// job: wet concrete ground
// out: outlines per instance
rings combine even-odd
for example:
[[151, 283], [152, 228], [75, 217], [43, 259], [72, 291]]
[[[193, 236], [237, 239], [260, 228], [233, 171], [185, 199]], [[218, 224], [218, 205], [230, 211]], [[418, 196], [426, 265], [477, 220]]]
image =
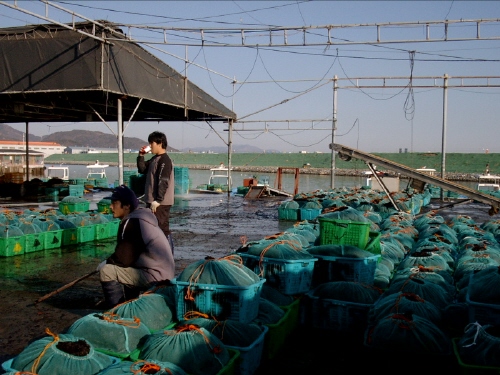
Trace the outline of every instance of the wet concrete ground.
[[[46, 336], [45, 328], [57, 333], [61, 332], [79, 318], [96, 310], [95, 305], [103, 296], [97, 275], [90, 277], [70, 288], [38, 304], [33, 304], [37, 299], [90, 272], [114, 250], [114, 238], [60, 249], [41, 251], [14, 257], [0, 258], [0, 363], [18, 355], [32, 340]], [[258, 240], [266, 236], [280, 232], [291, 226], [291, 222], [278, 221], [278, 207], [282, 199], [251, 200], [223, 195], [192, 195], [178, 199], [172, 213], [171, 224], [174, 235], [176, 267], [177, 274], [188, 264], [208, 256], [218, 258], [234, 251], [241, 245], [240, 236], [246, 236], [250, 240]], [[310, 373], [314, 369], [314, 374], [344, 374], [374, 369], [382, 365], [382, 371], [387, 371], [386, 366], [392, 367], [394, 371], [437, 373], [444, 369], [457, 370], [455, 361], [445, 361], [440, 364], [434, 363], [430, 369], [426, 358], [408, 358], [396, 368], [394, 359], [366, 352], [357, 337], [332, 334], [299, 329], [274, 361], [263, 362], [257, 374], [299, 374]], [[490, 218], [487, 213], [489, 207], [479, 204], [469, 204], [450, 207], [438, 212], [446, 219], [456, 215], [469, 215], [479, 223]], [[419, 371], [407, 367], [408, 361], [419, 363]], [[93, 198], [93, 204], [104, 196], [99, 193]], [[422, 369], [422, 360], [427, 364]]]
[[[32, 339], [46, 336], [45, 329], [49, 328], [52, 332], [59, 333], [72, 324], [75, 320], [96, 310], [95, 305], [102, 297], [102, 291], [97, 275], [92, 276], [40, 303], [34, 304], [39, 298], [94, 270], [99, 263], [113, 252], [115, 239], [107, 239], [67, 247], [30, 253], [11, 257], [0, 257], [0, 363], [20, 353]], [[176, 199], [171, 218], [171, 227], [174, 234], [175, 248], [176, 274], [180, 273], [188, 264], [208, 256], [219, 258], [236, 250], [241, 245], [240, 236], [247, 236], [248, 240], [257, 240], [284, 230], [292, 224], [278, 221], [277, 208], [282, 200], [271, 199], [263, 201], [251, 200], [223, 195], [190, 194]], [[110, 193], [97, 193], [91, 199], [90, 209], [96, 209], [96, 202]], [[47, 205], [40, 208], [53, 208], [58, 206]], [[15, 210], [15, 206], [9, 206], [8, 209]]]

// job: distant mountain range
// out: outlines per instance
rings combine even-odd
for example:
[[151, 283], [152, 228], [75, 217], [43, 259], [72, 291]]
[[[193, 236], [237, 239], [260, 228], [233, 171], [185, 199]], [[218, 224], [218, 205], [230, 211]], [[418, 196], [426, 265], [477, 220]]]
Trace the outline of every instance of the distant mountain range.
[[[29, 133], [29, 141], [34, 141], [55, 142], [67, 147], [109, 148], [117, 148], [116, 136], [97, 131], [77, 130], [62, 132], [57, 132], [41, 137]], [[5, 124], [0, 124], [0, 140], [23, 141], [23, 136], [24, 132], [17, 130]], [[167, 150], [170, 152], [191, 152], [200, 153], [204, 152], [223, 153], [227, 153], [227, 147], [216, 146], [214, 147], [200, 147], [186, 148], [179, 150], [168, 146]], [[148, 141], [133, 137], [124, 137], [123, 145], [124, 149], [138, 150]], [[260, 148], [248, 145], [233, 145], [233, 152], [244, 153], [260, 153], [264, 151]], [[280, 152], [274, 151], [266, 150], [266, 153]]]

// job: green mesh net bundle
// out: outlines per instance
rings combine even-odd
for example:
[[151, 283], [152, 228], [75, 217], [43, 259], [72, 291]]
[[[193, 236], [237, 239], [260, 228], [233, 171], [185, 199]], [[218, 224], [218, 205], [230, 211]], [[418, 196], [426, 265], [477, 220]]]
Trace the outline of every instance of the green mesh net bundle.
[[306, 239], [308, 243], [308, 245], [315, 242], [317, 235], [314, 234], [311, 230], [298, 228], [297, 227], [293, 227], [286, 230], [285, 229], [285, 233], [292, 233], [300, 235]]
[[243, 265], [243, 259], [239, 256], [234, 254], [217, 259], [210, 258], [197, 261], [190, 264], [177, 276], [177, 281], [199, 284], [209, 284], [233, 286], [241, 286], [246, 287], [260, 282], [259, 276], [253, 271]]
[[448, 272], [437, 269], [418, 266], [420, 267], [405, 268], [396, 270], [392, 278], [392, 282], [398, 281], [402, 279], [406, 280], [410, 278], [424, 280], [428, 282], [432, 282], [442, 287], [451, 294], [455, 291], [454, 281], [453, 276]]
[[19, 225], [19, 229], [25, 234], [31, 234], [40, 233], [42, 232], [41, 228], [37, 225], [32, 223], [26, 222], [21, 222]]
[[406, 254], [405, 251], [405, 247], [396, 239], [385, 238], [380, 240], [381, 256], [390, 259], [395, 265], [399, 265], [399, 264], [404, 258]]
[[174, 363], [188, 373], [194, 375], [215, 375], [225, 367], [230, 359], [230, 355], [225, 345], [213, 334], [207, 330], [188, 323], [187, 325], [179, 325], [171, 330], [167, 330], [152, 334], [147, 337], [142, 348], [140, 349], [139, 358], [145, 360], [154, 360]]
[[405, 254], [409, 253], [413, 248], [415, 241], [412, 236], [404, 232], [404, 230], [388, 231], [385, 230], [381, 232], [381, 237], [380, 241], [397, 241], [397, 243], [402, 245], [404, 250]]
[[67, 229], [76, 228], [76, 225], [65, 217], [58, 217], [55, 221], [59, 226], [62, 229]]
[[40, 375], [93, 375], [115, 363], [117, 359], [95, 350], [92, 344], [82, 338], [69, 334], [62, 334], [58, 335], [54, 334], [47, 329], [46, 332], [49, 336], [34, 341], [27, 346], [12, 362], [12, 369], [19, 371], [30, 371]]
[[125, 357], [138, 347], [139, 341], [150, 333], [148, 327], [141, 322], [139, 318], [124, 318], [114, 314], [106, 312], [102, 314], [89, 314], [77, 320], [68, 328], [67, 333], [83, 338], [92, 344], [94, 348], [102, 351], [108, 354]]
[[414, 252], [425, 251], [445, 251], [452, 256], [455, 257], [457, 256], [457, 248], [456, 244], [452, 244], [446, 240], [442, 241], [434, 237], [426, 237], [428, 238], [421, 237], [415, 244], [413, 250]]
[[124, 360], [109, 367], [98, 373], [98, 375], [147, 375], [151, 374], [158, 375], [187, 375], [187, 373], [181, 368], [173, 363], [150, 360], [140, 360], [133, 362], [129, 360]]
[[[446, 356], [451, 354], [451, 341], [447, 335], [435, 324], [427, 319], [411, 313], [405, 313], [401, 314], [392, 314], [378, 320], [373, 326], [369, 326], [366, 332], [365, 339], [365, 346], [386, 351], [388, 355], [400, 356], [402, 352], [407, 353], [411, 353], [412, 357], [423, 354], [427, 355], [431, 354], [437, 356], [441, 355]], [[408, 366], [415, 366], [409, 362]]]
[[59, 230], [60, 228], [57, 222], [54, 221], [49, 219], [43, 218], [35, 218], [32, 223], [35, 224], [40, 227], [41, 230], [45, 232], [48, 231], [52, 231]]
[[500, 266], [493, 266], [481, 270], [475, 273], [469, 284], [469, 296], [472, 301], [491, 304], [500, 304]]
[[315, 237], [319, 236], [320, 234], [320, 228], [318, 223], [310, 222], [306, 220], [295, 223], [292, 228], [300, 230], [307, 230], [313, 233]]
[[260, 257], [289, 260], [307, 259], [311, 259], [314, 257], [303, 248], [302, 244], [297, 241], [291, 234], [279, 234], [274, 236], [269, 236], [257, 244], [254, 244], [248, 247], [247, 254]]
[[270, 324], [275, 324], [279, 322], [283, 317], [285, 315], [285, 311], [276, 304], [271, 301], [267, 300], [263, 298], [259, 298], [259, 305], [257, 317], [253, 321], [254, 323], [267, 325]]
[[84, 198], [75, 196], [67, 196], [62, 199], [61, 200], [62, 203], [85, 203], [89, 202]]
[[279, 306], [287, 306], [294, 302], [294, 296], [286, 295], [282, 293], [274, 287], [271, 286], [264, 283], [262, 287], [260, 297], [275, 303]]
[[420, 316], [429, 320], [438, 326], [441, 324], [442, 318], [442, 311], [430, 302], [425, 300], [416, 294], [412, 293], [399, 292], [388, 295], [381, 298], [374, 304], [370, 310], [368, 317], [370, 324], [375, 324], [375, 322], [392, 314], [401, 314], [410, 313]]
[[418, 295], [425, 300], [431, 302], [439, 308], [444, 308], [452, 302], [455, 296], [456, 295], [450, 293], [439, 285], [429, 281], [410, 277], [406, 279], [393, 280], [387, 290], [384, 292], [384, 296], [394, 293], [404, 292], [405, 293], [413, 293]]
[[430, 224], [422, 227], [419, 231], [419, 238], [427, 238], [432, 237], [446, 243], [456, 245], [458, 244], [458, 240], [456, 232], [451, 228], [445, 224], [440, 224], [438, 225], [434, 224]]
[[380, 289], [372, 285], [351, 281], [331, 281], [319, 285], [311, 291], [311, 294], [322, 299], [328, 299], [366, 304], [373, 304], [381, 296], [382, 292]]
[[107, 217], [104, 215], [100, 213], [92, 213], [87, 216], [87, 217], [89, 221], [93, 224], [97, 224], [106, 223], [109, 221]]
[[176, 295], [177, 290], [176, 286], [169, 283], [168, 285], [156, 285], [150, 288], [147, 292], [156, 293], [160, 295], [164, 298], [165, 302], [172, 312], [176, 311], [177, 301], [177, 293]]
[[202, 314], [195, 312], [191, 312], [184, 315], [184, 319], [179, 322], [180, 325], [192, 324], [203, 328], [212, 333], [222, 341], [224, 345], [243, 347], [247, 347], [253, 344], [263, 332], [262, 327], [254, 323], [245, 323], [234, 320], [217, 320], [209, 318], [206, 314]]
[[[464, 329], [464, 333], [457, 343], [457, 349], [461, 359], [465, 363], [469, 365], [492, 367], [497, 367], [497, 369], [483, 369], [484, 373], [493, 373], [497, 371], [500, 366], [500, 357], [498, 354], [500, 351], [500, 327], [495, 325], [486, 324], [481, 326], [478, 322], [468, 324]], [[476, 369], [476, 371], [481, 371], [481, 369]], [[482, 372], [476, 372], [479, 374]]]
[[24, 235], [23, 231], [16, 225], [0, 225], [0, 238], [20, 237]]
[[430, 268], [438, 270], [451, 271], [451, 269], [447, 259], [442, 255], [436, 252], [422, 251], [418, 252], [412, 252], [399, 264], [398, 268], [402, 269], [423, 266], [423, 267]]
[[141, 294], [138, 298], [130, 300], [116, 306], [108, 311], [124, 318], [129, 318], [131, 319], [138, 318], [151, 332], [166, 328], [166, 327], [174, 322], [175, 311], [171, 310], [164, 297], [160, 294], [147, 292]]
[[382, 264], [383, 260], [382, 258], [381, 260], [376, 266], [374, 274], [374, 278], [373, 285], [379, 288], [386, 289], [390, 282], [390, 280], [392, 276], [392, 272], [388, 266], [386, 264], [392, 264], [391, 262], [383, 263]]

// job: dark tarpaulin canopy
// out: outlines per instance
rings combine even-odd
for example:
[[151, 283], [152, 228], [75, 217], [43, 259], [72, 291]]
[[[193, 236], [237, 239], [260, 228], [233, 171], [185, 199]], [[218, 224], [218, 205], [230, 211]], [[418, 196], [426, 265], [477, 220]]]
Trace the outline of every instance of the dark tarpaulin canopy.
[[[129, 41], [117, 25], [106, 21], [91, 21], [64, 25], [42, 24], [0, 29], [0, 54], [2, 61], [0, 65], [0, 123], [26, 123], [28, 135], [28, 123], [49, 122], [116, 122], [122, 126], [118, 126], [118, 150], [122, 149], [123, 121], [178, 121], [226, 121], [230, 123], [236, 119], [236, 114], [136, 43]], [[122, 182], [122, 156], [120, 151], [120, 182]]]
[[[2, 59], [0, 66], [0, 122], [10, 123], [29, 122], [74, 122], [99, 121], [96, 111], [105, 121], [117, 121], [117, 105], [118, 99], [122, 99], [122, 117], [139, 121], [225, 121], [237, 118], [234, 113], [169, 66], [137, 44], [129, 41], [115, 25], [104, 21], [75, 23], [73, 31], [59, 25], [49, 24], [0, 29], [0, 55]], [[112, 38], [108, 43], [98, 40]]]

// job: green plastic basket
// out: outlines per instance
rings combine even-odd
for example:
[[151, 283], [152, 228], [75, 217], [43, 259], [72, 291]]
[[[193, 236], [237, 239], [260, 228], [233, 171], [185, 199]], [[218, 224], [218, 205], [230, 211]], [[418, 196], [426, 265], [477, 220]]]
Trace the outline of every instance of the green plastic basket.
[[320, 224], [320, 245], [331, 244], [352, 245], [364, 250], [368, 243], [371, 224], [368, 222], [357, 222], [348, 220], [330, 219], [318, 216], [318, 220]]
[[24, 254], [25, 252], [26, 241], [26, 237], [24, 236], [20, 236], [0, 238], [0, 257], [7, 257]]

